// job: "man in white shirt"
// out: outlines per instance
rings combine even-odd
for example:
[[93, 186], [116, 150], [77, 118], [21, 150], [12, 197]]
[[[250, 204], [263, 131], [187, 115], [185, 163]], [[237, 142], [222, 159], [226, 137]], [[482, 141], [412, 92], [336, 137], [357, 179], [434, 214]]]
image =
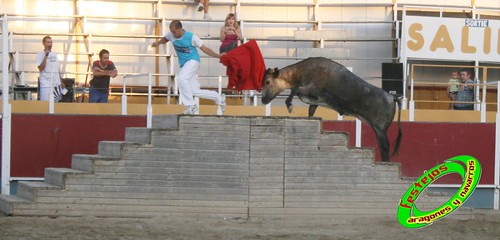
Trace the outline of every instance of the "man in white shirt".
[[40, 72], [39, 77], [39, 99], [43, 101], [49, 101], [50, 92], [54, 91], [55, 87], [60, 85], [64, 88], [64, 85], [61, 80], [59, 70], [59, 62], [57, 56], [57, 54], [51, 51], [53, 42], [50, 36], [45, 36], [42, 41], [44, 48], [44, 50], [37, 53], [36, 60], [36, 64]]

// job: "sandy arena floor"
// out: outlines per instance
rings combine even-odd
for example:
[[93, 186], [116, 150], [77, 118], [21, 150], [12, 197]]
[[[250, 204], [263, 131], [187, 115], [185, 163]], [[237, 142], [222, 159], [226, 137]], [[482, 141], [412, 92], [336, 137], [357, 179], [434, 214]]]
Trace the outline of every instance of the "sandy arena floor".
[[467, 220], [453, 214], [426, 227], [418, 229], [408, 229], [401, 226], [398, 222], [396, 217], [372, 217], [368, 218], [354, 217], [339, 219], [301, 221], [300, 219], [263, 219], [259, 218], [251, 219], [195, 218], [176, 217], [139, 219], [121, 218], [67, 217], [52, 218], [44, 217], [14, 217], [0, 216], [0, 239], [4, 240], [17, 239], [161, 239], [291, 239], [393, 239], [456, 239], [500, 239], [500, 211], [488, 210], [474, 210], [473, 218]]

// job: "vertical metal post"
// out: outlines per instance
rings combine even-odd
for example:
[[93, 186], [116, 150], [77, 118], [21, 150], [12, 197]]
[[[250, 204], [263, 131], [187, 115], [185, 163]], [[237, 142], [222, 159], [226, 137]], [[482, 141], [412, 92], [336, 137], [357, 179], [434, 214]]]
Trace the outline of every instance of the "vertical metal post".
[[[496, 117], [495, 138], [495, 157], [494, 178], [494, 209], [499, 211], [500, 207], [500, 96], [497, 95], [497, 110]], [[497, 92], [499, 88], [500, 90], [500, 81], [498, 81], [497, 84]]]
[[488, 67], [483, 67], [482, 86], [482, 96], [480, 108], [481, 113], [480, 116], [480, 121], [483, 123], [487, 122], [486, 121], [486, 99], [487, 89], [486, 84]]
[[356, 119], [356, 131], [355, 136], [356, 134], [355, 145], [357, 147], [361, 147], [361, 139], [362, 141], [361, 133], [362, 129], [361, 120], [360, 121], [357, 117]]
[[[407, 90], [408, 86], [407, 81], [407, 72], [408, 68], [407, 64], [406, 51], [405, 53], [406, 46], [403, 46], [404, 42], [402, 41], [401, 40], [401, 44], [399, 47], [401, 63], [403, 64], [403, 96], [401, 101], [402, 105], [402, 109], [407, 109]], [[406, 14], [406, 6], [403, 6], [402, 19], [403, 24], [405, 22]], [[404, 35], [402, 38], [404, 39]]]
[[148, 94], [147, 113], [147, 128], [151, 128], [152, 126], [152, 116], [153, 112], [152, 107], [152, 77], [151, 73], [148, 73]]
[[[412, 65], [410, 69], [410, 92], [411, 96], [409, 104], [410, 104], [409, 109], [409, 121], [412, 122], [414, 121], [415, 115], [414, 90], [414, 81], [413, 77], [414, 71], [414, 66]], [[406, 86], [404, 83], [404, 87]]]
[[49, 74], [50, 78], [49, 83], [50, 83], [49, 90], [49, 114], [54, 114], [54, 91], [53, 82], [52, 78], [53, 74], [51, 71]]
[[[219, 76], [218, 79], [218, 92], [221, 97], [222, 95], [222, 76]], [[220, 115], [224, 114], [223, 113], [221, 107], [220, 108], [217, 104], [217, 113], [215, 114]]]
[[2, 78], [3, 80], [2, 89], [2, 155], [1, 164], [2, 162], [1, 183], [1, 194], [10, 195], [10, 174], [11, 152], [11, 107], [9, 101], [9, 79], [8, 75], [9, 73], [8, 68], [9, 60], [8, 29], [7, 14], [4, 14], [2, 21]]
[[121, 115], [127, 115], [127, 102], [126, 85], [126, 80], [127, 76], [126, 73], [123, 77], [123, 88], [122, 92], [121, 107]]
[[255, 94], [253, 90], [250, 90], [250, 97], [254, 98], [253, 99], [253, 106], [258, 106], [258, 99], [257, 94]]

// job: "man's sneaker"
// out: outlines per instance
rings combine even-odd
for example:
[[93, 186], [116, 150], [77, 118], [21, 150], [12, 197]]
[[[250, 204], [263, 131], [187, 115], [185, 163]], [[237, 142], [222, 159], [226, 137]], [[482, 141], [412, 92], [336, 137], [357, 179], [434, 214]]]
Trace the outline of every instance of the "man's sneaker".
[[196, 105], [192, 105], [190, 106], [186, 106], [185, 110], [184, 110], [183, 114], [192, 115], [196, 114], [199, 110], [198, 111], [198, 106]]
[[209, 14], [207, 13], [205, 13], [203, 18], [206, 20], [211, 20], [211, 18]]
[[221, 103], [219, 104], [219, 108], [220, 107], [222, 112], [224, 112], [226, 107], [226, 98], [225, 94], [221, 94]]
[[204, 8], [202, 4], [200, 2], [197, 10], [199, 12], [200, 12], [204, 10]]

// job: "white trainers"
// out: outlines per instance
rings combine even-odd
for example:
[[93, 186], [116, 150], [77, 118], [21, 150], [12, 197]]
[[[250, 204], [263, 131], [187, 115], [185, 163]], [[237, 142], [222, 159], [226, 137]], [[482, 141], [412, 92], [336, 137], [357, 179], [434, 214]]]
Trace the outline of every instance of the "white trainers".
[[197, 105], [192, 105], [190, 106], [186, 106], [184, 111], [183, 114], [189, 115], [193, 115], [197, 113], [199, 110]]
[[211, 18], [209, 14], [207, 13], [205, 13], [203, 18], [206, 20], [211, 20]]
[[221, 94], [221, 102], [222, 103], [218, 104], [222, 112], [224, 112], [226, 107], [226, 98], [225, 94]]
[[200, 12], [204, 10], [204, 6], [200, 3], [199, 4], [197, 11]]

